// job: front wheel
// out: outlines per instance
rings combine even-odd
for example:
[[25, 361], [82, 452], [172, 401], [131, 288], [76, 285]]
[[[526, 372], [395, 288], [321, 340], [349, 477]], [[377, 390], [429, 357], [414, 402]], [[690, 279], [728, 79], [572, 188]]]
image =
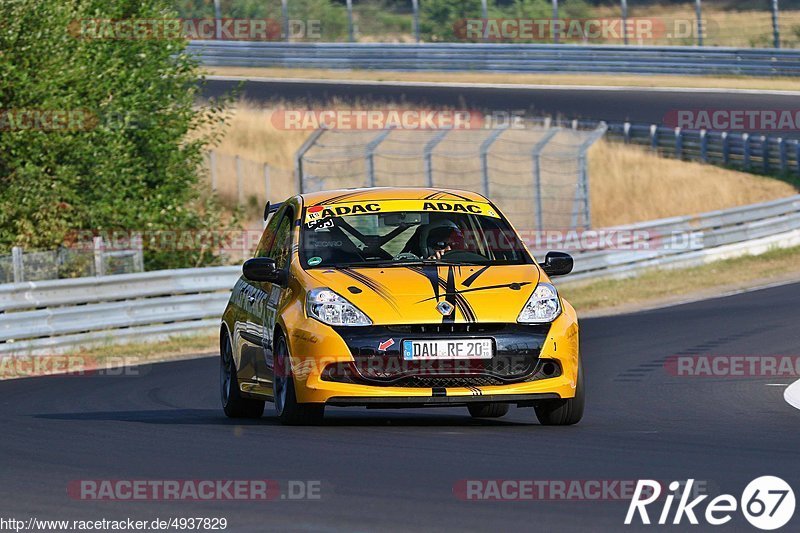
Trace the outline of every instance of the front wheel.
[[578, 423], [582, 418], [584, 412], [585, 398], [585, 380], [581, 362], [579, 364], [575, 395], [574, 398], [553, 400], [545, 400], [540, 402], [535, 405], [535, 411], [537, 418], [542, 425], [572, 425]]
[[312, 403], [301, 403], [297, 401], [295, 387], [291, 369], [288, 347], [284, 337], [280, 336], [276, 342], [273, 354], [273, 395], [276, 414], [280, 422], [285, 425], [316, 425], [322, 422], [324, 415], [324, 404]]
[[221, 400], [225, 414], [231, 418], [258, 418], [262, 416], [265, 406], [264, 401], [241, 397], [239, 389], [237, 371], [229, 339], [226, 334], [221, 345], [220, 368], [220, 382]]

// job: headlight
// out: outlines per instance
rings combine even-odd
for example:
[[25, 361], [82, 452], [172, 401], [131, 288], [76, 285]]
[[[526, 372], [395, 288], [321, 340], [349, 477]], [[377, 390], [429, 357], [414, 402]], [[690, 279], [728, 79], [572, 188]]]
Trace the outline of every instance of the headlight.
[[517, 319], [521, 323], [549, 323], [556, 319], [561, 313], [561, 307], [557, 292], [554, 286], [548, 283], [539, 283], [531, 296], [523, 308]]
[[308, 315], [315, 318], [328, 325], [341, 326], [367, 326], [372, 324], [371, 320], [360, 310], [343, 297], [328, 288], [317, 288], [308, 292], [306, 302], [306, 307]]

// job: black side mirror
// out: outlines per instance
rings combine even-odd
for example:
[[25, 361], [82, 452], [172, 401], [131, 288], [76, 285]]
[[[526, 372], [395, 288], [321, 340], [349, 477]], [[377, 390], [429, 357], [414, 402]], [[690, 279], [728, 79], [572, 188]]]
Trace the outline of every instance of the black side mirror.
[[539, 264], [548, 276], [561, 276], [569, 274], [573, 270], [574, 262], [573, 258], [568, 254], [561, 252], [548, 252], [543, 263]]
[[269, 282], [281, 285], [285, 285], [287, 281], [287, 275], [285, 271], [277, 269], [276, 264], [274, 259], [265, 257], [258, 257], [247, 260], [243, 266], [243, 275], [248, 280], [258, 282]]

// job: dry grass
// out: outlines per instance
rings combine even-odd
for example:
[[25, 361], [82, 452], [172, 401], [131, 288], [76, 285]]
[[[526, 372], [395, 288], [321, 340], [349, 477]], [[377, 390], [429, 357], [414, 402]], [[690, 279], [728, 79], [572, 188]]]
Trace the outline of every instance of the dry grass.
[[[764, 9], [758, 10], [751, 9], [736, 11], [729, 9], [721, 9], [704, 1], [702, 16], [706, 26], [704, 45], [742, 47], [771, 47], [773, 43], [773, 33], [771, 14], [768, 2], [763, 2]], [[664, 20], [669, 28], [673, 27], [671, 21], [680, 20], [696, 27], [695, 4], [688, 2], [684, 4], [672, 5], [663, 5], [633, 6], [629, 8], [629, 17], [657, 17]], [[800, 26], [800, 10], [782, 10], [780, 13], [781, 39], [783, 47], [797, 47], [800, 42], [794, 30]], [[665, 38], [649, 40], [641, 44], [668, 45], [696, 45], [695, 39]], [[595, 8], [595, 15], [601, 17], [620, 17], [620, 8], [607, 6]]]
[[767, 201], [796, 194], [794, 187], [782, 181], [704, 164], [662, 158], [645, 148], [614, 143], [600, 142], [591, 149], [589, 157], [590, 188], [593, 226], [604, 227], [673, 216], [685, 215]]
[[[781, 181], [712, 166], [660, 158], [644, 148], [600, 141], [589, 153], [593, 226], [603, 227], [672, 216], [684, 215], [760, 202], [796, 194], [794, 187]], [[279, 201], [295, 193], [296, 187], [293, 171], [293, 156], [310, 132], [280, 130], [269, 120], [273, 111], [240, 102], [233, 111], [229, 129], [216, 150], [219, 170], [218, 189], [223, 198], [236, 199], [235, 155], [241, 155], [246, 198], [253, 198], [252, 225], [256, 223], [266, 197], [262, 165], [267, 162], [271, 168], [270, 201]], [[467, 188], [475, 184], [459, 182], [450, 186]]]
[[280, 78], [421, 82], [509, 84], [642, 87], [705, 88], [800, 91], [800, 82], [792, 78], [761, 78], [732, 76], [722, 77], [659, 75], [563, 74], [552, 73], [544, 74], [452, 72], [403, 72], [356, 70], [263, 68], [227, 67], [216, 67], [208, 69], [208, 74], [249, 78], [261, 77], [268, 78]]

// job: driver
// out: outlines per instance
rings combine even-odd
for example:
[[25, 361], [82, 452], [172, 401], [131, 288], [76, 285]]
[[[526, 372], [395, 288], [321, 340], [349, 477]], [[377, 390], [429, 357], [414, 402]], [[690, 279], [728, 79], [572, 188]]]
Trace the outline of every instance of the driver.
[[444, 254], [452, 250], [464, 250], [464, 236], [460, 229], [457, 225], [453, 224], [432, 228], [428, 234], [426, 241], [426, 247], [428, 254], [427, 259], [434, 260], [440, 260]]

